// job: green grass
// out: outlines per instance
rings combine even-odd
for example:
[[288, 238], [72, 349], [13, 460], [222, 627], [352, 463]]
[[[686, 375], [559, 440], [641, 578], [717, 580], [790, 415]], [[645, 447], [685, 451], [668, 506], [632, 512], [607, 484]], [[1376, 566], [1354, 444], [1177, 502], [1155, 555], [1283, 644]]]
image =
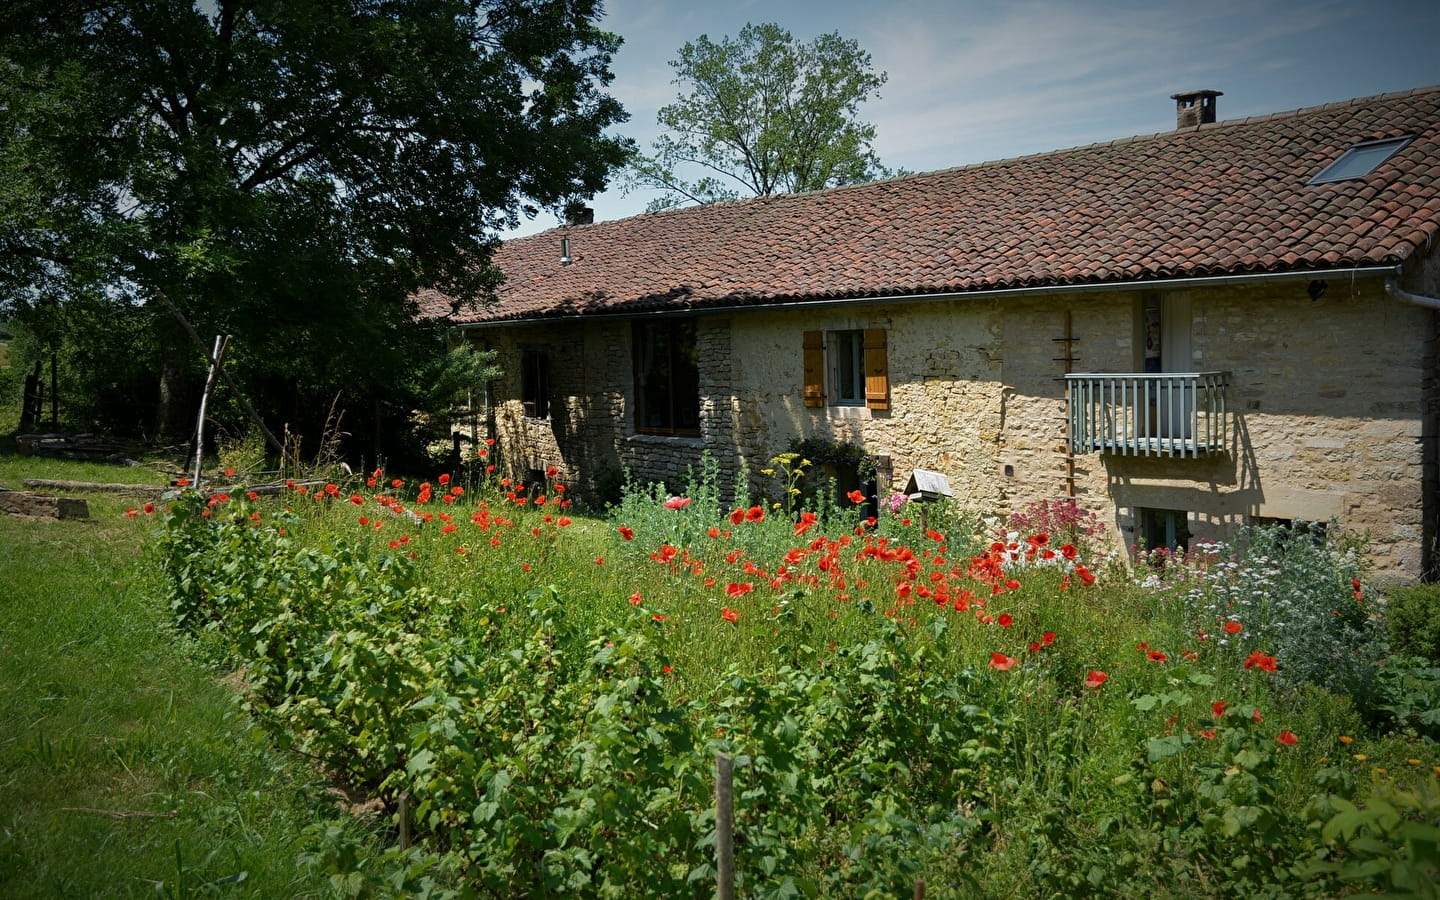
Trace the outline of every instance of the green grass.
[[[90, 496], [90, 521], [50, 521], [0, 517], [0, 798], [0, 897], [185, 896], [221, 888], [231, 896], [300, 897], [330, 894], [325, 874], [297, 863], [297, 854], [313, 843], [306, 830], [341, 818], [312, 771], [270, 749], [239, 711], [232, 692], [213, 671], [188, 655], [168, 630], [143, 545], [149, 523], [125, 519], [125, 499]], [[144, 471], [0, 456], [0, 485], [30, 475], [87, 480], [141, 481]], [[339, 823], [361, 840], [358, 825]]]

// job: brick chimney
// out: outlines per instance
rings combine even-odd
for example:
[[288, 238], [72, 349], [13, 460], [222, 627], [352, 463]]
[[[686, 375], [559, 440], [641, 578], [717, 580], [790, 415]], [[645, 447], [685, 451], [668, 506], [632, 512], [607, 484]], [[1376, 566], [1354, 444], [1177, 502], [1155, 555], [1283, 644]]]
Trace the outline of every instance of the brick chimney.
[[1177, 130], [1197, 127], [1202, 124], [1212, 123], [1216, 122], [1216, 97], [1223, 95], [1221, 91], [1207, 90], [1197, 90], [1170, 95], [1176, 102]]

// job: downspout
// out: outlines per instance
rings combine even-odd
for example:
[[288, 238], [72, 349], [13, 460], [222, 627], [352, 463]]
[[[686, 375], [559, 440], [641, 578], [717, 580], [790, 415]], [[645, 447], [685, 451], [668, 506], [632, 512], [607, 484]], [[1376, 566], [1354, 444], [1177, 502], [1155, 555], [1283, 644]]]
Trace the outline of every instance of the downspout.
[[1440, 309], [1440, 298], [1417, 294], [1406, 291], [1399, 287], [1396, 275], [1392, 274], [1386, 278], [1385, 285], [1386, 293], [1402, 301], [1431, 309]]
[[[1425, 519], [1422, 523], [1422, 580], [1431, 581], [1436, 579], [1437, 554], [1435, 545], [1440, 529], [1431, 524], [1440, 506], [1440, 476], [1437, 472], [1440, 460], [1436, 445], [1438, 427], [1436, 410], [1425, 409], [1422, 421], [1422, 513]], [[1396, 273], [1387, 277], [1385, 283], [1386, 293], [1404, 302], [1432, 310], [1440, 310], [1440, 298], [1408, 292], [1399, 287]], [[1432, 355], [1432, 366], [1437, 364]]]

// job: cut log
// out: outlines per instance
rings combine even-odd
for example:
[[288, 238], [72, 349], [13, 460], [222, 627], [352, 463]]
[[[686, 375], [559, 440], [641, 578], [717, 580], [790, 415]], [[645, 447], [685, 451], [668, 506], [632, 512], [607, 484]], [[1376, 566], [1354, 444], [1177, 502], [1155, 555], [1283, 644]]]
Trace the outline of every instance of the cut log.
[[84, 499], [64, 498], [32, 493], [0, 489], [0, 511], [13, 515], [41, 517], [59, 519], [88, 519], [88, 504]]
[[23, 479], [23, 485], [28, 488], [40, 488], [54, 490], [108, 492], [146, 496], [156, 495], [170, 488], [164, 485], [119, 484], [45, 479]]

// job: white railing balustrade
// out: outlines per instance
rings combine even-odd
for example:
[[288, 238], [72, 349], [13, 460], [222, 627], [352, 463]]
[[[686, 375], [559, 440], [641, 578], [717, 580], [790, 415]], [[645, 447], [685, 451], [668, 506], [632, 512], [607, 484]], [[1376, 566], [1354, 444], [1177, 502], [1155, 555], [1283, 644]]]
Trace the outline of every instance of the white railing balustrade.
[[1123, 455], [1152, 455], [1194, 457], [1229, 451], [1228, 371], [1196, 373], [1090, 373], [1066, 374], [1071, 454], [1096, 452]]

